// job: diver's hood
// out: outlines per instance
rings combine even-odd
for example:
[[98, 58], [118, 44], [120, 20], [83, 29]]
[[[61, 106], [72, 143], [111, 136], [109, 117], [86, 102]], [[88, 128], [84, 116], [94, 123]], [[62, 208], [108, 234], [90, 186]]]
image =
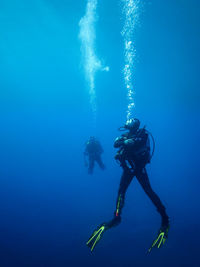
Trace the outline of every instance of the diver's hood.
[[127, 131], [125, 130], [133, 131], [137, 131], [139, 129], [140, 125], [140, 121], [138, 119], [134, 118], [135, 119], [130, 119], [126, 121], [125, 125], [119, 128], [118, 130], [121, 131]]

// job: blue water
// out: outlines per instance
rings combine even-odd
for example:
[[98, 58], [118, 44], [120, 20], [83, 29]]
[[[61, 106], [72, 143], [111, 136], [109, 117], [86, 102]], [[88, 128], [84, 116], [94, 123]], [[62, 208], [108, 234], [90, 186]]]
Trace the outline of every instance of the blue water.
[[[171, 227], [167, 243], [162, 249], [153, 251], [149, 256], [145, 254], [155, 236], [160, 225], [160, 218], [154, 207], [135, 179], [131, 184], [127, 194], [121, 225], [107, 232], [92, 255], [84, 244], [96, 226], [112, 217], [121, 174], [121, 170], [114, 160], [113, 140], [119, 135], [117, 128], [123, 124], [126, 118], [127, 102], [122, 70], [124, 65], [123, 42], [120, 32], [123, 25], [120, 2], [101, 0], [98, 5], [98, 20], [96, 24], [96, 51], [101, 60], [110, 66], [110, 72], [98, 72], [95, 76], [97, 109], [96, 129], [93, 128], [91, 107], [81, 59], [79, 32], [79, 22], [85, 11], [86, 1], [40, 0], [31, 1], [1, 0], [0, 11], [0, 142], [0, 267], [51, 267], [102, 266], [106, 267], [119, 266], [191, 266], [196, 267], [200, 266], [199, 251], [200, 226], [199, 203], [200, 174], [199, 170], [200, 102], [199, 83], [200, 41], [199, 18], [200, 2], [196, 0], [144, 1], [139, 23], [134, 36], [137, 53], [136, 67], [134, 71], [135, 105], [135, 115], [152, 133], [156, 142], [155, 154], [151, 163], [147, 168], [152, 186], [166, 206], [171, 222]], [[93, 177], [88, 175], [83, 163], [84, 143], [91, 134], [97, 135], [104, 148], [103, 160], [108, 168], [103, 172], [96, 167]]]

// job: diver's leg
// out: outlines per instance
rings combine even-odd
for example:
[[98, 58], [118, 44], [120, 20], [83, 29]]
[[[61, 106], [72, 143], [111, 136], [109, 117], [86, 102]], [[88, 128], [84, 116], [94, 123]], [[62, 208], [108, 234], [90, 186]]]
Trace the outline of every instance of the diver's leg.
[[89, 163], [88, 174], [92, 174], [93, 173], [94, 165], [94, 159], [91, 157], [89, 157]]
[[118, 192], [116, 204], [116, 209], [114, 213], [114, 218], [107, 224], [111, 227], [116, 226], [121, 222], [121, 213], [124, 205], [125, 195], [128, 188], [134, 176], [134, 173], [130, 170], [128, 168], [126, 169], [125, 169], [122, 175]]
[[166, 208], [165, 208], [157, 194], [154, 192], [150, 184], [150, 183], [146, 169], [147, 168], [141, 168], [136, 171], [136, 177], [143, 189], [148, 196], [156, 207], [158, 212], [159, 212], [162, 218], [162, 225], [168, 225], [169, 223], [169, 218], [167, 214], [166, 213]]
[[100, 168], [103, 170], [105, 169], [105, 165], [103, 163], [100, 155], [96, 157], [96, 160]]
[[116, 204], [116, 210], [115, 214], [116, 216], [120, 216], [122, 211], [122, 209], [124, 205], [124, 201], [126, 192], [134, 176], [134, 174], [131, 170], [127, 169], [126, 171], [125, 169], [122, 175], [119, 188], [118, 193]]
[[105, 231], [113, 227], [118, 225], [121, 221], [121, 217], [120, 217], [122, 206], [123, 208], [124, 201], [124, 197], [127, 189], [134, 176], [134, 175], [130, 170], [128, 171], [129, 170], [125, 171], [124, 172], [121, 179], [118, 195], [117, 202], [117, 206], [114, 218], [110, 221], [106, 223], [101, 224], [93, 233], [87, 242], [87, 246], [93, 251], [96, 245], [102, 237]]

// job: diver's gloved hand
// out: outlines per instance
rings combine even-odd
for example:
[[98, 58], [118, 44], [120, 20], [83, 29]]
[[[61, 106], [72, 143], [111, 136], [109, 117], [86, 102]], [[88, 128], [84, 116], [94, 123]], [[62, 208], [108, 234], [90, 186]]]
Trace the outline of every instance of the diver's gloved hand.
[[158, 233], [157, 237], [153, 242], [150, 248], [149, 247], [148, 253], [150, 253], [153, 247], [154, 248], [159, 248], [163, 246], [167, 239], [168, 238], [169, 224], [165, 225], [162, 225]]
[[127, 146], [133, 146], [135, 143], [133, 139], [128, 139], [124, 141], [124, 145]]
[[121, 137], [117, 137], [115, 140], [114, 145], [115, 148], [118, 148], [124, 145], [124, 142], [127, 138], [123, 136], [119, 136]]
[[100, 225], [93, 233], [87, 242], [86, 245], [90, 248], [91, 252], [92, 252], [96, 245], [102, 237], [104, 232], [109, 228], [106, 223], [104, 223]]

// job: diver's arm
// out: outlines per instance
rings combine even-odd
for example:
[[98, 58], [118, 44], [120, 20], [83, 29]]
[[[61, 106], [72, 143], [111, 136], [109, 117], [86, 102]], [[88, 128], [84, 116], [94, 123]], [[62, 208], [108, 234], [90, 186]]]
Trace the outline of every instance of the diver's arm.
[[124, 146], [126, 147], [127, 146], [131, 146], [132, 148], [135, 144], [135, 140], [133, 139], [128, 139], [124, 141]]
[[88, 150], [86, 145], [84, 152], [83, 153], [84, 159], [84, 163], [87, 168], [88, 163], [87, 162], [87, 156], [89, 155]]
[[85, 146], [84, 154], [86, 157], [89, 153], [88, 152], [88, 145]]
[[114, 145], [115, 148], [118, 148], [124, 145], [124, 140], [125, 142], [126, 138], [125, 136], [119, 136], [121, 137], [117, 137], [115, 140]]
[[146, 133], [143, 133], [139, 136], [135, 138], [130, 138], [124, 141], [124, 145], [125, 147], [128, 146], [133, 148], [133, 147], [137, 146], [137, 147], [145, 143], [146, 143], [148, 136], [149, 135], [145, 132]]

